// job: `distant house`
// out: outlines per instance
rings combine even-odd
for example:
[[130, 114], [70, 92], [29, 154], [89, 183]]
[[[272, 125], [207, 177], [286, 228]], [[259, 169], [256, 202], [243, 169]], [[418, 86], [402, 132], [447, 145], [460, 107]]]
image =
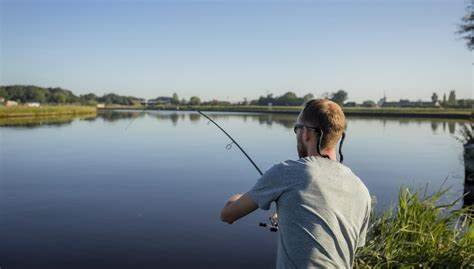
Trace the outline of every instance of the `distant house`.
[[356, 105], [356, 102], [347, 102], [342, 105], [345, 107], [356, 107], [357, 103]]
[[377, 106], [382, 107], [437, 107], [441, 106], [439, 101], [435, 102], [429, 101], [424, 101], [420, 100], [416, 101], [411, 101], [407, 99], [401, 99], [398, 101], [392, 101], [391, 99], [389, 102], [385, 96], [378, 101]]
[[40, 103], [38, 102], [29, 102], [25, 104], [27, 107], [40, 107]]
[[162, 105], [171, 104], [172, 102], [172, 98], [170, 97], [156, 97], [158, 98], [154, 99], [147, 100], [146, 104], [150, 106], [155, 105]]
[[400, 107], [403, 102], [407, 101], [410, 102], [407, 100], [402, 100], [396, 101], [398, 100], [388, 99], [388, 98], [384, 96], [384, 97], [380, 99], [377, 103], [377, 106], [380, 107]]
[[100, 103], [96, 105], [96, 108], [105, 108], [105, 104], [104, 103]]
[[8, 107], [13, 107], [18, 105], [18, 103], [14, 101], [9, 101], [11, 100], [7, 101], [6, 100], [5, 106]]
[[0, 97], [0, 103], [5, 103], [5, 98], [4, 97]]

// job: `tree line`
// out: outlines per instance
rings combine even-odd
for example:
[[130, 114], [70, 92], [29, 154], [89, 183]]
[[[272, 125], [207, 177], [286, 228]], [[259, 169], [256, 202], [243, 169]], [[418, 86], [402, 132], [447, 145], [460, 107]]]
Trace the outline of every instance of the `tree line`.
[[456, 94], [454, 90], [451, 90], [449, 93], [448, 98], [445, 92], [443, 96], [441, 100], [436, 92], [432, 94], [431, 99], [433, 103], [439, 102], [441, 106], [446, 107], [463, 107], [468, 108], [474, 105], [474, 101], [471, 99], [458, 99], [456, 98]]
[[[4, 97], [7, 100], [13, 100], [21, 103], [34, 102], [56, 104], [71, 104], [94, 105], [100, 103], [122, 105], [138, 105], [142, 103], [144, 99], [132, 96], [122, 96], [117, 94], [111, 93], [100, 96], [90, 93], [77, 96], [69, 90], [63, 89], [58, 87], [54, 88], [48, 88], [26, 85], [13, 85], [11, 86], [0, 86], [0, 97]], [[243, 105], [251, 105], [266, 106], [270, 105], [277, 106], [299, 106], [303, 104], [307, 101], [316, 98], [313, 94], [309, 93], [302, 96], [298, 96], [293, 91], [289, 91], [281, 95], [277, 96], [269, 94], [250, 101], [245, 98], [243, 102], [232, 103], [227, 101], [213, 100], [203, 102], [199, 96], [193, 96], [188, 100], [181, 98], [175, 93], [170, 97], [158, 97], [157, 99], [169, 100], [169, 104], [176, 105], [201, 105], [216, 106]], [[443, 107], [462, 107], [467, 108], [474, 105], [474, 100], [470, 99], [456, 99], [456, 94], [453, 89], [447, 96], [445, 92], [441, 99], [436, 92], [432, 94], [431, 100], [434, 104], [438, 102]], [[345, 90], [341, 89], [334, 92], [321, 94], [320, 98], [325, 98], [333, 101], [342, 106], [351, 106], [376, 107], [377, 105], [374, 101], [370, 100], [365, 101], [360, 104], [353, 102], [346, 102], [348, 98], [348, 94]]]
[[9, 86], [0, 86], [0, 97], [22, 103], [31, 102], [47, 103], [56, 104], [73, 104], [94, 105], [98, 103], [126, 105], [134, 105], [140, 103], [140, 98], [129, 96], [123, 96], [112, 93], [106, 94], [100, 97], [92, 93], [77, 96], [69, 90], [63, 89], [59, 87], [47, 88], [29, 85], [13, 85]]
[[[273, 94], [268, 94], [265, 96], [260, 96], [259, 99], [250, 101], [249, 104], [252, 105], [270, 105], [268, 104], [279, 106], [299, 106], [310, 100], [315, 98], [313, 94], [309, 93], [303, 96], [299, 97], [293, 92], [289, 91], [279, 96], [274, 97]], [[341, 89], [337, 91], [332, 93], [326, 93], [321, 97], [329, 99], [341, 105], [346, 101], [348, 97], [348, 93], [344, 90]]]
[[[315, 98], [313, 94], [309, 93], [303, 96], [299, 97], [293, 92], [289, 91], [279, 96], [275, 96], [275, 98], [273, 94], [268, 94], [265, 96], [260, 96], [258, 99], [249, 101], [246, 97], [244, 101], [235, 103], [233, 104], [240, 105], [253, 105], [266, 106], [270, 105], [281, 106], [299, 106], [303, 104], [307, 101]], [[203, 101], [197, 96], [192, 96], [188, 101], [185, 99], [179, 99], [178, 95], [174, 93], [171, 98], [170, 103], [174, 105], [208, 105], [221, 106], [232, 105], [232, 103], [227, 101], [222, 101], [214, 99], [210, 101]], [[332, 93], [325, 93], [322, 98], [326, 98], [331, 100], [341, 105], [347, 100], [348, 96], [347, 92], [342, 89]]]

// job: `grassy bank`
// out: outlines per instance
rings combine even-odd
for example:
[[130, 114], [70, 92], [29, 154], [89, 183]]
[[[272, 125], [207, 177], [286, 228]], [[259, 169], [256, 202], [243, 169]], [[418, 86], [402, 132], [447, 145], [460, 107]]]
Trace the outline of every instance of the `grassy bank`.
[[[344, 107], [344, 111], [347, 116], [365, 116], [388, 117], [414, 117], [437, 118], [447, 118], [468, 119], [474, 116], [472, 109], [461, 109], [425, 108], [372, 108], [350, 107]], [[230, 112], [248, 112], [271, 113], [298, 113], [302, 110], [300, 106], [275, 106], [271, 107], [261, 106], [189, 106], [180, 106], [163, 105], [159, 106], [149, 107], [146, 109], [155, 110], [178, 110], [189, 111], [196, 110]], [[105, 109], [143, 109], [143, 107], [110, 106]]]
[[29, 117], [45, 117], [49, 116], [72, 115], [77, 115], [96, 114], [96, 108], [88, 106], [50, 106], [34, 107], [19, 106], [15, 107], [0, 107], [0, 118], [6, 118]]
[[440, 204], [440, 200], [448, 190], [442, 190], [430, 196], [424, 196], [417, 192], [412, 193], [406, 189], [402, 189], [399, 194], [399, 201], [397, 207], [388, 211], [377, 217], [372, 216], [367, 242], [365, 246], [357, 251], [354, 268], [474, 268], [474, 228], [472, 214], [471, 208], [460, 209], [456, 202], [449, 204]]
[[0, 127], [31, 127], [48, 125], [53, 126], [59, 126], [66, 125], [72, 123], [75, 119], [84, 120], [95, 119], [97, 114], [81, 114], [79, 115], [67, 114], [65, 115], [42, 116], [26, 117], [0, 117]]

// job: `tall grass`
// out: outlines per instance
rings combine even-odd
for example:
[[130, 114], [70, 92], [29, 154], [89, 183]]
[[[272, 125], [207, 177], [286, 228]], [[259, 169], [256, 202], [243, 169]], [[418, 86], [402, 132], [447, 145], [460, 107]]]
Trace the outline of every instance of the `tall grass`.
[[464, 144], [474, 144], [474, 122], [471, 121], [469, 124], [462, 124], [459, 132], [459, 136], [455, 138], [457, 138], [457, 140]]
[[68, 114], [63, 115], [44, 116], [24, 117], [0, 117], [0, 127], [31, 127], [49, 125], [53, 125], [58, 126], [65, 125], [71, 123], [74, 119], [84, 120], [93, 119], [97, 116], [94, 114], [82, 114], [78, 115]]
[[49, 106], [35, 107], [17, 106], [15, 107], [0, 107], [0, 118], [19, 117], [53, 116], [62, 115], [72, 115], [95, 114], [97, 108], [88, 106]]
[[418, 192], [411, 192], [407, 189], [400, 189], [398, 206], [389, 210], [377, 217], [373, 215], [366, 245], [357, 251], [354, 268], [474, 268], [474, 227], [472, 223], [472, 208], [459, 208], [459, 199], [450, 204], [440, 204], [440, 200], [448, 189], [440, 190], [433, 195], [427, 196]]

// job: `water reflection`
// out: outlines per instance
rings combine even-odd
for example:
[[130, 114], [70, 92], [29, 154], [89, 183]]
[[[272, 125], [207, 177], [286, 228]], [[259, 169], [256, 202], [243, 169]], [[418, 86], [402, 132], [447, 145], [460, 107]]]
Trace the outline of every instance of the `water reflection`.
[[102, 118], [105, 121], [110, 122], [114, 122], [123, 119], [134, 119], [136, 118], [145, 116], [146, 113], [138, 111], [105, 111], [107, 112], [102, 112], [97, 115], [98, 118]]
[[[101, 112], [96, 115], [79, 117], [73, 115], [69, 115], [57, 117], [10, 118], [6, 119], [0, 119], [0, 127], [23, 127], [32, 128], [51, 125], [56, 126], [70, 125], [75, 119], [91, 121], [101, 119], [107, 122], [114, 122], [122, 120], [133, 120], [137, 118], [142, 118], [146, 116], [163, 121], [170, 120], [174, 127], [178, 125], [180, 121], [199, 122], [202, 116], [197, 113], [166, 111], [145, 111], [110, 110]], [[350, 116], [347, 120], [346, 128], [349, 128], [351, 122], [371, 120], [371, 122], [380, 123], [379, 127], [386, 128], [388, 124], [396, 124], [403, 126], [429, 124], [433, 133], [437, 133], [441, 124], [442, 126], [442, 132], [452, 134], [456, 134], [456, 125], [466, 122], [465, 120], [441, 119], [407, 118], [378, 118], [358, 116]], [[245, 113], [208, 112], [215, 120], [227, 121], [233, 119], [241, 119], [244, 123], [251, 122], [257, 122], [261, 125], [270, 126], [282, 126], [289, 129], [292, 129], [297, 116], [294, 114], [277, 114]]]
[[448, 124], [449, 133], [452, 134], [454, 134], [456, 129], [456, 127], [455, 122], [450, 122], [446, 123]]
[[5, 127], [28, 128], [35, 128], [43, 126], [66, 126], [71, 124], [75, 120], [95, 121], [97, 117], [94, 115], [79, 116], [73, 115], [64, 115], [60, 116], [36, 117], [29, 117], [7, 118], [0, 118], [0, 127]]

